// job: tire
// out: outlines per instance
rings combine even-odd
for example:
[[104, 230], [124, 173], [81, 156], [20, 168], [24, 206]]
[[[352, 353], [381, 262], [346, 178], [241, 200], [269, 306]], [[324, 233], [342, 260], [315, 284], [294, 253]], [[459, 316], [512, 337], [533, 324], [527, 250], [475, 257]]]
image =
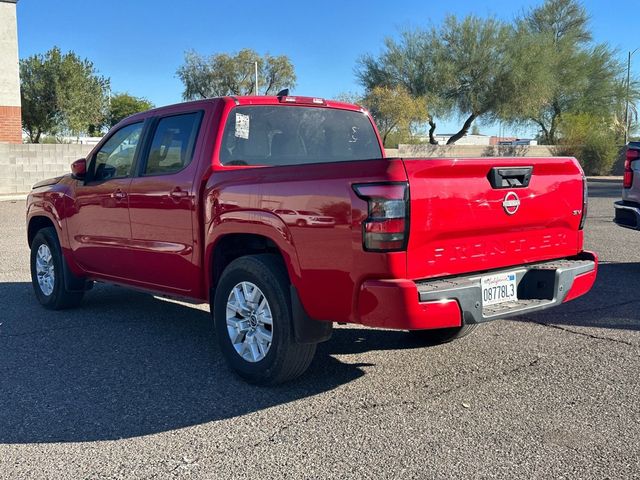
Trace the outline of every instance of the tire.
[[84, 295], [84, 291], [67, 291], [65, 287], [65, 276], [67, 272], [64, 267], [64, 261], [55, 228], [47, 227], [38, 231], [31, 245], [31, 251], [30, 260], [32, 283], [36, 297], [42, 306], [48, 309], [57, 310], [72, 308], [79, 305]]
[[438, 329], [418, 330], [409, 331], [410, 336], [416, 341], [425, 345], [437, 345], [447, 343], [464, 337], [472, 333], [478, 326], [478, 324], [468, 324], [460, 327]]
[[296, 221], [296, 225], [299, 227], [303, 227], [307, 226], [307, 222], [303, 219], [299, 219]]
[[294, 379], [306, 371], [312, 360], [316, 349], [316, 344], [299, 344], [295, 342], [292, 321], [289, 278], [281, 259], [277, 255], [262, 254], [241, 257], [231, 262], [225, 269], [215, 290], [213, 309], [216, 334], [221, 351], [231, 369], [249, 382], [260, 385], [274, 385]]

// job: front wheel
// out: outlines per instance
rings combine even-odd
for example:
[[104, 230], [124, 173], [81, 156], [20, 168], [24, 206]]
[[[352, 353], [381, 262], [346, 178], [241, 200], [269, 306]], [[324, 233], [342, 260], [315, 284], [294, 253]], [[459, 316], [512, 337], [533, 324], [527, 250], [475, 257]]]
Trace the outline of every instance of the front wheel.
[[295, 342], [292, 324], [288, 275], [280, 258], [270, 253], [241, 257], [230, 263], [224, 271], [216, 288], [213, 306], [216, 333], [221, 350], [230, 367], [249, 382], [264, 385], [278, 384], [298, 377], [307, 369], [313, 358], [316, 348], [316, 344], [299, 344]]
[[75, 307], [82, 301], [84, 291], [67, 291], [65, 287], [65, 273], [63, 262], [65, 261], [62, 254], [56, 231], [52, 226], [40, 230], [36, 235], [31, 245], [31, 254], [30, 258], [32, 283], [37, 300], [46, 308], [56, 310]]
[[477, 328], [478, 324], [468, 324], [460, 327], [438, 329], [418, 330], [409, 331], [410, 336], [415, 340], [426, 345], [435, 345], [447, 343], [466, 336], [473, 332]]

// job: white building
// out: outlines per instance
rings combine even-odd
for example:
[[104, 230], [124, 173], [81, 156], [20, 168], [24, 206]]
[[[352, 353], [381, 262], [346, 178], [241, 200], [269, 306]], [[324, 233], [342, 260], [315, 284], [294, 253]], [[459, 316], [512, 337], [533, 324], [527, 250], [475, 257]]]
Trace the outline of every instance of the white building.
[[[486, 135], [476, 134], [469, 134], [464, 136], [455, 142], [456, 145], [466, 145], [485, 146], [489, 146], [491, 137]], [[449, 133], [447, 134], [436, 134], [435, 138], [439, 145], [446, 145], [448, 140], [455, 134]]]
[[21, 106], [17, 31], [16, 0], [0, 0], [0, 143], [22, 143]]

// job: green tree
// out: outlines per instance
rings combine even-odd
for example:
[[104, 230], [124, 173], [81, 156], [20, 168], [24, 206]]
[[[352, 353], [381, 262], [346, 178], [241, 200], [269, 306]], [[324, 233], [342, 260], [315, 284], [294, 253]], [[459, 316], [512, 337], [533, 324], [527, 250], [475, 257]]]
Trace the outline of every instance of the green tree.
[[70, 133], [76, 135], [87, 131], [91, 126], [102, 122], [106, 108], [106, 92], [110, 81], [97, 73], [93, 63], [86, 59], [82, 59], [73, 52], [62, 54], [59, 48], [55, 47], [44, 54], [37, 54], [20, 61], [21, 92], [23, 123], [23, 128], [29, 136], [31, 142], [38, 143], [43, 134]]
[[384, 39], [384, 50], [378, 57], [368, 54], [361, 57], [356, 68], [356, 74], [360, 82], [368, 92], [379, 86], [394, 87], [399, 86], [403, 87], [414, 97], [422, 97], [429, 105], [428, 123], [430, 143], [437, 144], [434, 135], [437, 125], [435, 120], [436, 116], [445, 115], [450, 109], [450, 104], [444, 101], [439, 95], [438, 81], [433, 74], [436, 70], [436, 57], [437, 37], [434, 30], [428, 31], [417, 30], [402, 32], [399, 41], [389, 38]]
[[392, 131], [400, 139], [409, 137], [412, 133], [411, 129], [415, 123], [424, 122], [428, 117], [426, 105], [426, 101], [420, 97], [413, 98], [403, 86], [392, 87], [382, 86], [376, 86], [366, 94], [361, 103], [369, 110], [375, 121], [385, 146], [389, 146], [387, 141]]
[[57, 62], [54, 67], [51, 52], [49, 52], [47, 61], [42, 55], [35, 55], [20, 61], [21, 104], [22, 108], [22, 125], [24, 130], [28, 135], [31, 143], [39, 143], [43, 133], [56, 133], [60, 116], [57, 95], [57, 76], [55, 72], [59, 69]]
[[114, 126], [128, 116], [154, 108], [154, 104], [147, 99], [133, 96], [127, 93], [118, 93], [111, 97], [108, 113], [107, 122], [107, 127], [110, 128]]
[[185, 54], [185, 63], [177, 69], [177, 74], [184, 86], [183, 99], [190, 100], [228, 95], [246, 95], [255, 93], [255, 63], [258, 63], [258, 81], [260, 89], [263, 95], [275, 94], [281, 89], [294, 87], [296, 81], [295, 68], [287, 56], [272, 56], [268, 54], [261, 56], [256, 52], [250, 49], [244, 49], [234, 55], [223, 53], [214, 54], [208, 57], [203, 56], [194, 51], [190, 51]]
[[604, 128], [600, 127], [607, 119], [588, 113], [565, 113], [557, 124], [558, 145], [556, 149], [558, 154], [574, 156], [580, 161], [587, 175], [605, 175], [610, 174], [613, 165], [616, 160], [619, 148], [616, 142], [616, 133], [613, 125]]
[[[589, 17], [584, 7], [575, 0], [546, 0], [542, 5], [531, 10], [518, 21], [519, 31], [537, 45], [543, 46], [542, 53], [536, 56], [538, 68], [545, 72], [544, 95], [537, 95], [538, 103], [525, 105], [517, 112], [513, 112], [511, 119], [521, 123], [532, 122], [541, 130], [540, 138], [543, 143], [552, 144], [561, 142], [559, 127], [563, 116], [584, 114], [592, 119], [601, 118], [603, 122], [598, 129], [606, 128], [612, 122], [624, 99], [623, 65], [617, 60], [615, 51], [605, 44], [592, 45], [592, 36], [589, 27]], [[632, 101], [637, 98], [637, 91], [634, 87]]]
[[[402, 33], [400, 40], [386, 39], [384, 52], [377, 58], [367, 55], [361, 59], [357, 71], [361, 83], [369, 90], [378, 85], [394, 86], [402, 85], [415, 97], [424, 97], [429, 104], [434, 116], [458, 116], [464, 119], [458, 132], [449, 139], [448, 144], [454, 143], [467, 133], [476, 119], [483, 116], [489, 119], [501, 118], [514, 111], [525, 102], [529, 102], [538, 86], [538, 72], [526, 49], [533, 46], [521, 40], [514, 28], [494, 18], [482, 19], [472, 15], [460, 21], [453, 16], [448, 16], [440, 28]], [[436, 125], [433, 116], [429, 120], [431, 143], [435, 143], [433, 136]]]

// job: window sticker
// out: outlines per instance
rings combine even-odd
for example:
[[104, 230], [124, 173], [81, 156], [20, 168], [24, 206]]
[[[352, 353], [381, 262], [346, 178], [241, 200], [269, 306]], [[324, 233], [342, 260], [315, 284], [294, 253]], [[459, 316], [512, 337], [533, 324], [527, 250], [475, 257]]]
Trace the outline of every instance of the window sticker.
[[349, 143], [356, 143], [358, 140], [358, 127], [356, 126], [352, 126], [351, 130], [352, 132], [349, 141]]
[[250, 117], [247, 115], [240, 113], [236, 113], [235, 130], [235, 136], [239, 138], [245, 139], [249, 139]]

